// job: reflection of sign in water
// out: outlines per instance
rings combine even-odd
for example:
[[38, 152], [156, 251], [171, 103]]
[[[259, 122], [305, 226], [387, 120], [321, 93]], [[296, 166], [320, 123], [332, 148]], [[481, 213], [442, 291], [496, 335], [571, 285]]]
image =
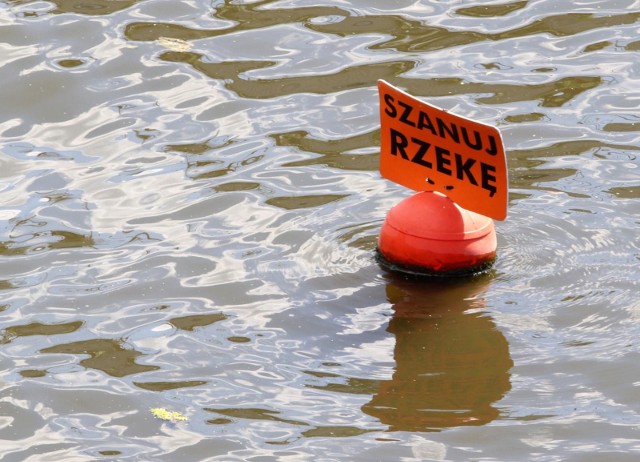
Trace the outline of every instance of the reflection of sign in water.
[[432, 431], [448, 427], [487, 424], [500, 414], [493, 404], [504, 396], [510, 389], [509, 371], [513, 364], [509, 354], [507, 341], [486, 313], [464, 311], [473, 308], [481, 308], [482, 299], [478, 297], [484, 288], [479, 281], [459, 283], [432, 283], [390, 282], [386, 292], [395, 312], [387, 330], [396, 336], [394, 354], [396, 369], [391, 380], [381, 382], [371, 401], [362, 408], [364, 412], [377, 418], [392, 430], [403, 431]]
[[488, 217], [500, 220], [506, 218], [508, 187], [506, 159], [499, 131], [494, 127], [452, 114], [423, 102], [381, 80], [378, 84], [380, 96], [381, 138], [380, 171], [385, 178], [417, 191], [439, 191], [462, 207]]

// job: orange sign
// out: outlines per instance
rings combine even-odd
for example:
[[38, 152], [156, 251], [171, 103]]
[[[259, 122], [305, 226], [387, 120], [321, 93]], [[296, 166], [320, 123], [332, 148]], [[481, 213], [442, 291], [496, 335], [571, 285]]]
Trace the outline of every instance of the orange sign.
[[380, 171], [383, 177], [409, 188], [419, 191], [439, 191], [464, 208], [497, 220], [504, 220], [507, 214], [508, 182], [506, 159], [501, 137], [497, 128], [450, 113], [421, 101], [380, 79], [378, 85], [380, 97], [381, 137]]

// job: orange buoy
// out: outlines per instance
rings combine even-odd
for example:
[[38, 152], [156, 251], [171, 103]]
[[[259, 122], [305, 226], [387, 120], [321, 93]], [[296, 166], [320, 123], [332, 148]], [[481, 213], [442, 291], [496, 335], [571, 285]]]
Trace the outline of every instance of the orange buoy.
[[482, 273], [491, 268], [496, 256], [497, 241], [493, 220], [489, 218], [462, 208], [442, 194], [435, 192], [420, 192], [402, 201], [390, 210], [382, 227], [378, 242], [377, 255], [378, 262], [386, 269], [414, 275], [439, 277], [466, 276]]

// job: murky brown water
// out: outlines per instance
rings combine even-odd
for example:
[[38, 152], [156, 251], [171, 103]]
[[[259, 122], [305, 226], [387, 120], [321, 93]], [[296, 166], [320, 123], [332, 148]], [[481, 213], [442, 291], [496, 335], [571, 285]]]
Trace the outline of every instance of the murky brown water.
[[[0, 461], [316, 461], [632, 461], [640, 456], [640, 275], [640, 116], [640, 4], [634, 0], [477, 2], [449, 1], [208, 1], [59, 0], [54, 2], [0, 0], [0, 332], [2, 377], [0, 385]], [[500, 127], [508, 150], [511, 195], [508, 220], [498, 223], [499, 257], [494, 272], [481, 279], [451, 283], [406, 281], [383, 272], [373, 260], [378, 231], [388, 209], [412, 192], [381, 179], [377, 171], [379, 132], [376, 80], [382, 78], [435, 105]], [[152, 407], [180, 412], [187, 421], [167, 422], [152, 416]]]

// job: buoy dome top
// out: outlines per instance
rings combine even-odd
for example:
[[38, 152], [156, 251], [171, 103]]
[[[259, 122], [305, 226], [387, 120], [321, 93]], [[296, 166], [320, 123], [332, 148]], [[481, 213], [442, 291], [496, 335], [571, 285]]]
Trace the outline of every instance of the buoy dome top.
[[404, 234], [426, 239], [446, 241], [460, 241], [481, 238], [494, 230], [493, 221], [489, 218], [467, 210], [460, 207], [444, 195], [436, 192], [422, 192], [402, 201], [390, 210], [387, 216], [387, 224]]

